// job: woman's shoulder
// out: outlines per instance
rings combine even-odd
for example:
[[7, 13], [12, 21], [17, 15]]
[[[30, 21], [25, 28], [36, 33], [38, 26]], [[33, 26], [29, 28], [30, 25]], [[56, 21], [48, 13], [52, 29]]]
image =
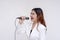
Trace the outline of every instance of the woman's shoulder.
[[46, 30], [46, 28], [42, 23], [41, 25], [39, 22], [38, 29], [42, 30]]

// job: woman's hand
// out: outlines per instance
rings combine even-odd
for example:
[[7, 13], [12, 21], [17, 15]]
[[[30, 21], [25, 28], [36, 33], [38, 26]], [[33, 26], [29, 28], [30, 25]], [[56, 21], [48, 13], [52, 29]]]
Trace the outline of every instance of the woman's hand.
[[25, 18], [25, 16], [21, 16], [22, 19], [19, 19], [19, 23], [22, 24], [24, 22]]

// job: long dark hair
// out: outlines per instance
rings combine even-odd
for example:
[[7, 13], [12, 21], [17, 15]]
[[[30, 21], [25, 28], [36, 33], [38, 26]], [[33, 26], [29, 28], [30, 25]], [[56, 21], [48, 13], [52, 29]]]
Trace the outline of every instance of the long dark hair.
[[46, 24], [44, 18], [43, 12], [41, 8], [33, 8], [32, 10], [36, 12], [37, 16], [37, 22], [39, 22], [46, 27]]

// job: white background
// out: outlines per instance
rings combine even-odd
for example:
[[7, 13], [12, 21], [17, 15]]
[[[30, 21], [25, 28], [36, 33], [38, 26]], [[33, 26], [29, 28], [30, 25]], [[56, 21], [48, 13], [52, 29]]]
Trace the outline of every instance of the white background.
[[30, 14], [32, 8], [37, 7], [39, 7], [43, 9], [46, 22], [48, 28], [46, 29], [48, 29], [47, 34], [47, 40], [60, 40], [60, 24], [59, 26], [60, 22], [60, 0], [0, 0], [0, 40], [14, 40], [14, 36], [15, 26], [14, 24], [15, 18], [22, 15], [27, 16]]

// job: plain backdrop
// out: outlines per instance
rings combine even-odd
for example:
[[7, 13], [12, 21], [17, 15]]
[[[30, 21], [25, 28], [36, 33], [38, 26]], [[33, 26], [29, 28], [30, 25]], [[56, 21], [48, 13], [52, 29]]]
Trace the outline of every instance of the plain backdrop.
[[14, 36], [15, 26], [15, 22], [14, 24], [16, 17], [23, 16], [29, 16], [30, 13], [32, 8], [39, 7], [43, 9], [45, 19], [47, 26], [47, 40], [60, 40], [60, 0], [0, 0], [0, 40], [14, 40]]

